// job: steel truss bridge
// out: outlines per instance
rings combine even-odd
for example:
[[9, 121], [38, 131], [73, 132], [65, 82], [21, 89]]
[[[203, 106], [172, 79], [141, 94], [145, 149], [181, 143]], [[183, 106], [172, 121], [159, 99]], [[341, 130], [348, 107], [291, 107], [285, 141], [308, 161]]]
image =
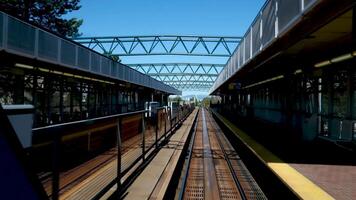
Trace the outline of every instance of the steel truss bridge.
[[[240, 42], [241, 37], [219, 36], [166, 35], [157, 35], [153, 36], [123, 36], [101, 37], [86, 37], [76, 38], [75, 41], [112, 58], [118, 60], [123, 57], [130, 56], [170, 56], [174, 57], [183, 56], [210, 57], [220, 57], [226, 62]], [[183, 91], [208, 91], [213, 84], [218, 75], [224, 67], [226, 63], [194, 63], [186, 62], [182, 63], [176, 62], [167, 62], [163, 63], [123, 63], [143, 73], [147, 74], [176, 88]]]

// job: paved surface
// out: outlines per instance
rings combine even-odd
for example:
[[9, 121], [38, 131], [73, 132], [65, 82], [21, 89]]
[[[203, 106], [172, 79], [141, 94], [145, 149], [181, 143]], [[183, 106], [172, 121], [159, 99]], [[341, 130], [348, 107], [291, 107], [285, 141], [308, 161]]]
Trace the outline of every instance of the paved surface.
[[335, 165], [305, 164], [297, 164], [291, 163], [290, 165], [298, 171], [331, 195], [333, 197], [336, 199], [345, 200], [352, 200], [356, 199], [356, 166]]
[[[235, 125], [222, 116], [216, 113], [216, 114], [223, 122], [239, 139], [245, 143], [247, 147], [251, 149], [260, 160], [277, 175], [280, 180], [289, 188], [301, 199], [322, 199], [324, 200], [337, 198], [332, 196], [331, 187], [325, 188], [321, 185], [323, 179], [326, 177], [324, 173], [318, 176], [308, 164], [303, 167], [299, 164], [295, 165], [287, 163], [282, 160], [269, 150], [256, 141], [243, 131], [235, 126]], [[330, 176], [333, 176], [337, 175], [333, 171], [329, 171]], [[313, 174], [314, 179], [307, 176], [309, 174]], [[337, 185], [337, 183], [329, 183], [325, 185]], [[347, 196], [342, 196], [341, 199], [348, 199]], [[351, 188], [351, 185], [343, 185], [348, 188]]]

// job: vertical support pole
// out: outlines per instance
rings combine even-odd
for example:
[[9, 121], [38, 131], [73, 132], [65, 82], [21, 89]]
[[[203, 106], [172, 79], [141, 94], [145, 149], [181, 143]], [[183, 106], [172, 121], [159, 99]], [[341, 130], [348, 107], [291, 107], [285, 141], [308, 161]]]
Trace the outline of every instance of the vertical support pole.
[[60, 110], [60, 122], [63, 122], [63, 116], [64, 118], [63, 109], [64, 106], [63, 103], [64, 105], [63, 100], [63, 91], [64, 93], [63, 84], [64, 84], [63, 81], [64, 77], [62, 76], [60, 76], [60, 85], [59, 98], [60, 104], [59, 102]]
[[25, 82], [25, 73], [23, 73], [19, 75], [14, 75], [15, 81], [14, 85], [15, 85], [12, 90], [12, 91], [14, 95], [14, 103], [17, 104], [24, 104]]
[[52, 200], [58, 200], [59, 198], [59, 174], [60, 156], [60, 141], [61, 139], [59, 134], [58, 133], [54, 133], [53, 135], [52, 158]]
[[332, 73], [328, 73], [327, 78], [328, 84], [327, 82], [328, 92], [328, 114], [327, 112], [328, 120], [328, 129], [327, 136], [330, 137], [332, 133], [331, 132], [332, 129], [331, 124], [332, 126], [332, 121], [333, 115], [332, 114], [334, 109], [333, 107], [334, 89], [333, 90], [334, 84], [334, 76], [333, 71]]
[[144, 163], [145, 160], [145, 111], [142, 115], [142, 157]]
[[[34, 107], [35, 111], [35, 114], [33, 122], [33, 127], [38, 127], [36, 126], [37, 122], [37, 117], [38, 113], [36, 112], [39, 108], [37, 106], [37, 87], [38, 83], [37, 78], [37, 70], [35, 70], [37, 69], [33, 70], [33, 81], [32, 85], [33, 83], [32, 94], [32, 103]], [[41, 110], [40, 112], [42, 112]]]
[[118, 199], [120, 199], [121, 185], [121, 144], [121, 133], [120, 128], [121, 122], [121, 118], [119, 118], [117, 124], [116, 130], [117, 136], [117, 193]]
[[79, 105], [80, 119], [83, 119], [83, 107], [82, 109], [83, 105], [82, 106], [83, 98], [83, 84], [81, 80], [80, 85], [80, 89], [79, 93], [80, 91]]
[[169, 109], [165, 108], [165, 112], [164, 123], [164, 129], [165, 139], [167, 139], [167, 128], [166, 127], [168, 115], [168, 110]]
[[94, 112], [96, 118], [98, 116], [97, 107], [97, 102], [98, 94], [96, 84], [93, 88], [94, 102]]
[[50, 104], [51, 106], [50, 100], [51, 102], [51, 90], [52, 92], [51, 84], [52, 86], [51, 81], [51, 76], [46, 76], [45, 79], [45, 83], [46, 93], [45, 91], [47, 102], [46, 101], [47, 111], [47, 122], [45, 123], [50, 124], [51, 122], [51, 108]]
[[158, 149], [158, 109], [156, 109], [156, 112], [154, 116], [155, 124], [155, 148]]
[[111, 115], [113, 112], [112, 113], [113, 109], [113, 97], [114, 91], [113, 86], [109, 86], [109, 90], [110, 94], [108, 95], [109, 99], [109, 107], [108, 111], [109, 109], [108, 113]]
[[74, 100], [73, 96], [75, 95], [74, 92], [76, 89], [75, 90], [76, 85], [72, 83], [68, 83], [68, 82], [66, 83], [71, 85], [68, 88], [68, 84], [66, 87], [66, 89], [70, 88], [69, 94], [70, 96], [70, 118], [73, 118], [74, 116]]
[[[353, 7], [352, 22], [352, 41], [353, 45], [351, 46], [355, 47], [356, 41], [356, 6]], [[354, 50], [356, 49], [351, 49]]]

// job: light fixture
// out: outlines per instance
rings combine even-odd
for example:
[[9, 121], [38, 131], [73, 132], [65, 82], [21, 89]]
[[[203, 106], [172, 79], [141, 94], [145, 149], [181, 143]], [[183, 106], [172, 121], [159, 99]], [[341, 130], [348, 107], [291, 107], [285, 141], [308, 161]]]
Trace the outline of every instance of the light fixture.
[[15, 67], [18, 67], [28, 69], [33, 69], [34, 67], [29, 65], [18, 63], [17, 64], [16, 62]]
[[63, 73], [62, 72], [53, 70], [52, 73], [62, 75]]
[[336, 63], [351, 59], [354, 57], [356, 57], [356, 51], [354, 51], [354, 52], [346, 54], [332, 58], [332, 59], [320, 62], [314, 65], [314, 67], [323, 67], [329, 65], [333, 63]]
[[49, 72], [49, 69], [42, 68], [38, 68], [39, 70], [45, 72]]
[[295, 71], [294, 74], [298, 74], [303, 72], [301, 71], [303, 70], [299, 69]]
[[327, 60], [322, 62], [321, 62], [314, 65], [314, 66], [318, 68], [319, 67], [321, 67], [326, 66], [331, 64], [331, 61]]
[[347, 60], [352, 58], [354, 56], [350, 53], [348, 54], [342, 55], [334, 58], [332, 59], [331, 60], [332, 63], [335, 63]]
[[258, 82], [244, 87], [242, 88], [245, 89], [250, 88], [255, 86], [263, 84], [269, 82], [280, 79], [284, 78], [284, 75], [280, 75], [269, 79], [267, 79], [263, 81]]

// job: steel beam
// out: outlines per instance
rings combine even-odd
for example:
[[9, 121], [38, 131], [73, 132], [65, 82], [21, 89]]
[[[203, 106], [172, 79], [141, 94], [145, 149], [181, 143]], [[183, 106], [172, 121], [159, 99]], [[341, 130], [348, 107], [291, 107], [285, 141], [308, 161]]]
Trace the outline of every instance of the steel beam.
[[92, 49], [107, 55], [115, 57], [118, 56], [133, 56], [156, 55], [174, 55], [197, 56], [209, 56], [230, 57], [233, 51], [239, 43], [242, 37], [222, 36], [204, 36], [182, 35], [153, 35], [151, 36], [119, 36], [97, 37], [87, 37], [75, 38], [74, 40]]

